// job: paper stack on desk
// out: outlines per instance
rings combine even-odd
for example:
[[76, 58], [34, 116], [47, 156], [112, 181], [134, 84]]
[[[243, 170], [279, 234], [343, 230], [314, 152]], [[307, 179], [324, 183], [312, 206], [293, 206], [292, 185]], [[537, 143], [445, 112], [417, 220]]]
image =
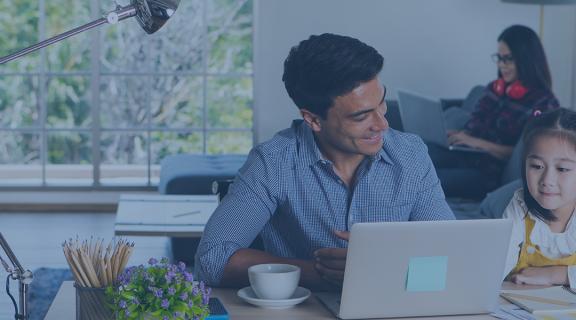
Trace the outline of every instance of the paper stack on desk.
[[501, 296], [512, 303], [531, 313], [538, 319], [576, 319], [576, 295], [567, 288], [560, 286], [546, 288], [523, 290], [502, 290]]

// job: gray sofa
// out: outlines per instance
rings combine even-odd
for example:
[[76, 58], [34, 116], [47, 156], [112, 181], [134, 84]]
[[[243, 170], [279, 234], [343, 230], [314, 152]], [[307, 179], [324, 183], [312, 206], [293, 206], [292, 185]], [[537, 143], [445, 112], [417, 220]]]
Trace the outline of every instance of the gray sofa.
[[[519, 142], [515, 147], [512, 156], [508, 161], [501, 177], [501, 186], [487, 195], [480, 203], [476, 202], [464, 201], [460, 199], [447, 199], [453, 209], [458, 219], [499, 218], [501, 218], [504, 211], [509, 202], [512, 198], [514, 191], [521, 187], [521, 167], [522, 145], [521, 138]], [[482, 95], [484, 88], [483, 86], [475, 86], [470, 92], [464, 100], [444, 100], [445, 109], [444, 113], [448, 127], [452, 129], [461, 129], [469, 118], [476, 104]]]

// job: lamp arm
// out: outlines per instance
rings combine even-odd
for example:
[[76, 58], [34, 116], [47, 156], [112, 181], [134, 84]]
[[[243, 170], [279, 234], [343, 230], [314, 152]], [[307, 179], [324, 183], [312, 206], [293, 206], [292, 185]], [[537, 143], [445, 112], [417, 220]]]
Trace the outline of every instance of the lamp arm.
[[28, 302], [27, 298], [28, 286], [32, 282], [33, 276], [32, 272], [23, 268], [0, 231], [0, 246], [3, 250], [12, 264], [15, 269], [8, 270], [6, 262], [0, 257], [2, 264], [7, 270], [9, 272], [12, 279], [18, 280], [19, 284], [19, 310], [16, 315], [16, 319], [21, 320], [28, 320], [29, 316], [28, 311]]
[[123, 7], [118, 6], [115, 10], [107, 14], [105, 18], [100, 18], [91, 22], [78, 27], [40, 42], [36, 44], [20, 50], [4, 57], [0, 57], [0, 65], [18, 58], [67, 38], [83, 32], [105, 23], [111, 23], [113, 24], [117, 22], [136, 15], [136, 10], [133, 4]]
[[2, 234], [1, 232], [0, 234], [0, 245], [5, 253], [12, 264], [17, 270], [18, 272], [23, 273], [26, 271], [24, 269], [16, 257], [5, 239]]

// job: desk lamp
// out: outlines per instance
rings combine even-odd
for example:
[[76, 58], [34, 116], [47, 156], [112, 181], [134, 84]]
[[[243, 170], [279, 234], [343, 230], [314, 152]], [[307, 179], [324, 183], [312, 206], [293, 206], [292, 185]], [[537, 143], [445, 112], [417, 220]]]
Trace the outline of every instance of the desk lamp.
[[4, 57], [0, 57], [0, 65], [47, 46], [105, 23], [115, 24], [120, 21], [130, 17], [136, 16], [137, 20], [140, 25], [148, 34], [152, 34], [162, 27], [166, 22], [174, 13], [181, 0], [131, 0], [130, 4], [124, 7], [117, 5], [116, 9], [108, 13], [103, 17], [48, 39], [42, 41], [36, 44], [20, 50]]
[[[136, 16], [138, 23], [148, 34], [152, 34], [162, 27], [166, 22], [175, 12], [181, 0], [131, 0], [130, 4], [124, 7], [117, 5], [116, 9], [108, 13], [102, 18], [93, 21], [20, 50], [4, 57], [0, 57], [0, 65], [18, 58], [42, 48], [105, 23], [115, 24], [120, 21], [130, 17]], [[9, 275], [7, 281], [7, 283], [10, 278], [19, 282], [19, 303], [17, 308], [14, 298], [9, 294], [16, 308], [15, 318], [18, 320], [28, 320], [27, 297], [28, 285], [32, 282], [33, 276], [32, 272], [24, 269], [12, 251], [10, 247], [0, 232], [0, 245], [13, 266], [11, 267], [0, 255], [0, 262]]]
[[[16, 311], [15, 314], [15, 319], [20, 320], [28, 320], [27, 301], [27, 297], [28, 285], [32, 282], [33, 276], [32, 271], [24, 269], [16, 257], [1, 232], [0, 235], [0, 245], [13, 266], [8, 265], [8, 263], [2, 259], [0, 254], [0, 261], [4, 268], [9, 273], [6, 283], [6, 290], [15, 306]], [[9, 279], [18, 280], [19, 284], [19, 304], [16, 308], [16, 303], [13, 297], [9, 292]]]

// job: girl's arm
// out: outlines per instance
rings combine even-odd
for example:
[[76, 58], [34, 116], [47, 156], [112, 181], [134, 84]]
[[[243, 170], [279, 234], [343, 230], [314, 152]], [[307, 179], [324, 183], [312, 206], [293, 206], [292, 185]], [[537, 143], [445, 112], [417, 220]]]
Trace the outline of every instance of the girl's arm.
[[569, 285], [567, 266], [547, 266], [545, 267], [531, 267], [523, 269], [519, 272], [511, 276], [511, 281], [512, 281], [518, 284], [541, 285]]

